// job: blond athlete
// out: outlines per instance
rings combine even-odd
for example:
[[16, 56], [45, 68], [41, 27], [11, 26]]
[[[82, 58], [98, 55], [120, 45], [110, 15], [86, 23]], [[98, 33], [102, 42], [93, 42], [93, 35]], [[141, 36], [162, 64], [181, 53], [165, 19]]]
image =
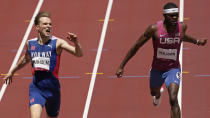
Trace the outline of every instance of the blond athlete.
[[83, 57], [82, 49], [79, 43], [76, 35], [72, 33], [68, 33], [67, 39], [75, 44], [72, 47], [68, 42], [64, 40], [51, 35], [52, 25], [50, 13], [46, 12], [41, 12], [36, 16], [35, 21], [35, 26], [38, 33], [37, 37], [28, 41], [26, 47], [27, 51], [21, 58], [17, 64], [7, 75], [4, 79], [6, 84], [10, 84], [12, 82], [12, 78], [15, 72], [22, 68], [31, 61], [32, 68], [33, 80], [29, 88], [29, 101], [31, 116], [31, 118], [41, 118], [42, 110], [45, 106], [47, 114], [47, 118], [57, 118], [59, 113], [60, 105], [60, 84], [58, 78], [58, 74], [60, 61], [60, 57], [63, 50], [65, 50], [70, 53], [78, 57]]

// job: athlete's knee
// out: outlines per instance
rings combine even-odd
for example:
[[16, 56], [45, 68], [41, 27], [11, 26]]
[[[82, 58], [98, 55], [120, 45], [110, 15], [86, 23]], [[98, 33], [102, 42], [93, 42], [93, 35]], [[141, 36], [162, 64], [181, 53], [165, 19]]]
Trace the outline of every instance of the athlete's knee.
[[30, 106], [31, 118], [41, 118], [42, 108], [43, 107], [39, 104], [34, 104]]
[[170, 91], [169, 92], [169, 97], [170, 101], [169, 99], [170, 103], [170, 104], [172, 107], [178, 105], [178, 100], [176, 92]]
[[175, 96], [171, 96], [170, 99], [170, 105], [173, 107], [178, 105], [178, 101], [177, 96], [173, 95]]
[[171, 106], [177, 106], [178, 104], [178, 99], [177, 98], [179, 86], [176, 84], [172, 83], [171, 85], [170, 83], [169, 89], [168, 87], [170, 101]]

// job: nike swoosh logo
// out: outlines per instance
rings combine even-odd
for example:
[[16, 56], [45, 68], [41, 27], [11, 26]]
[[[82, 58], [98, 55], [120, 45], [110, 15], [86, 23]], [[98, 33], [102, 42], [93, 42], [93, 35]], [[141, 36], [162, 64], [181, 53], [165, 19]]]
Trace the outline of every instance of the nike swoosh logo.
[[52, 45], [46, 45], [51, 48], [52, 48]]
[[162, 34], [164, 35], [160, 34], [160, 37], [166, 36], [168, 34]]

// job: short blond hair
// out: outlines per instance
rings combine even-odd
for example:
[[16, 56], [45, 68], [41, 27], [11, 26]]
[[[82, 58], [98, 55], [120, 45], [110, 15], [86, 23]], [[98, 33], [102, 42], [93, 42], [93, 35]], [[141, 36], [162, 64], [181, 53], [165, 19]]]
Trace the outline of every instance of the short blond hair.
[[39, 19], [42, 17], [46, 17], [51, 18], [51, 14], [48, 12], [46, 12], [42, 11], [44, 12], [39, 12], [35, 18], [34, 23], [36, 24], [34, 25], [39, 25]]

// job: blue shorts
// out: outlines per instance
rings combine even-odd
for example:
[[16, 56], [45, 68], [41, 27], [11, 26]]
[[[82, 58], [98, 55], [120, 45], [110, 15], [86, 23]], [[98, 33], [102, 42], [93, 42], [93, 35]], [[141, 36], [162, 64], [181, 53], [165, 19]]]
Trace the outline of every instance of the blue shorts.
[[46, 111], [48, 115], [48, 116], [53, 117], [54, 117], [58, 116], [60, 107], [60, 91], [45, 90], [41, 90], [38, 88], [32, 83], [31, 84], [29, 88], [29, 104], [30, 106], [35, 104], [39, 104], [43, 107], [45, 107]]
[[163, 84], [164, 82], [167, 88], [168, 88], [171, 83], [174, 83], [178, 85], [179, 87], [180, 83], [181, 73], [181, 69], [179, 68], [175, 68], [173, 69], [172, 69], [168, 71], [161, 71], [153, 69], [151, 69], [150, 74], [150, 88], [152, 88], [161, 87]]

